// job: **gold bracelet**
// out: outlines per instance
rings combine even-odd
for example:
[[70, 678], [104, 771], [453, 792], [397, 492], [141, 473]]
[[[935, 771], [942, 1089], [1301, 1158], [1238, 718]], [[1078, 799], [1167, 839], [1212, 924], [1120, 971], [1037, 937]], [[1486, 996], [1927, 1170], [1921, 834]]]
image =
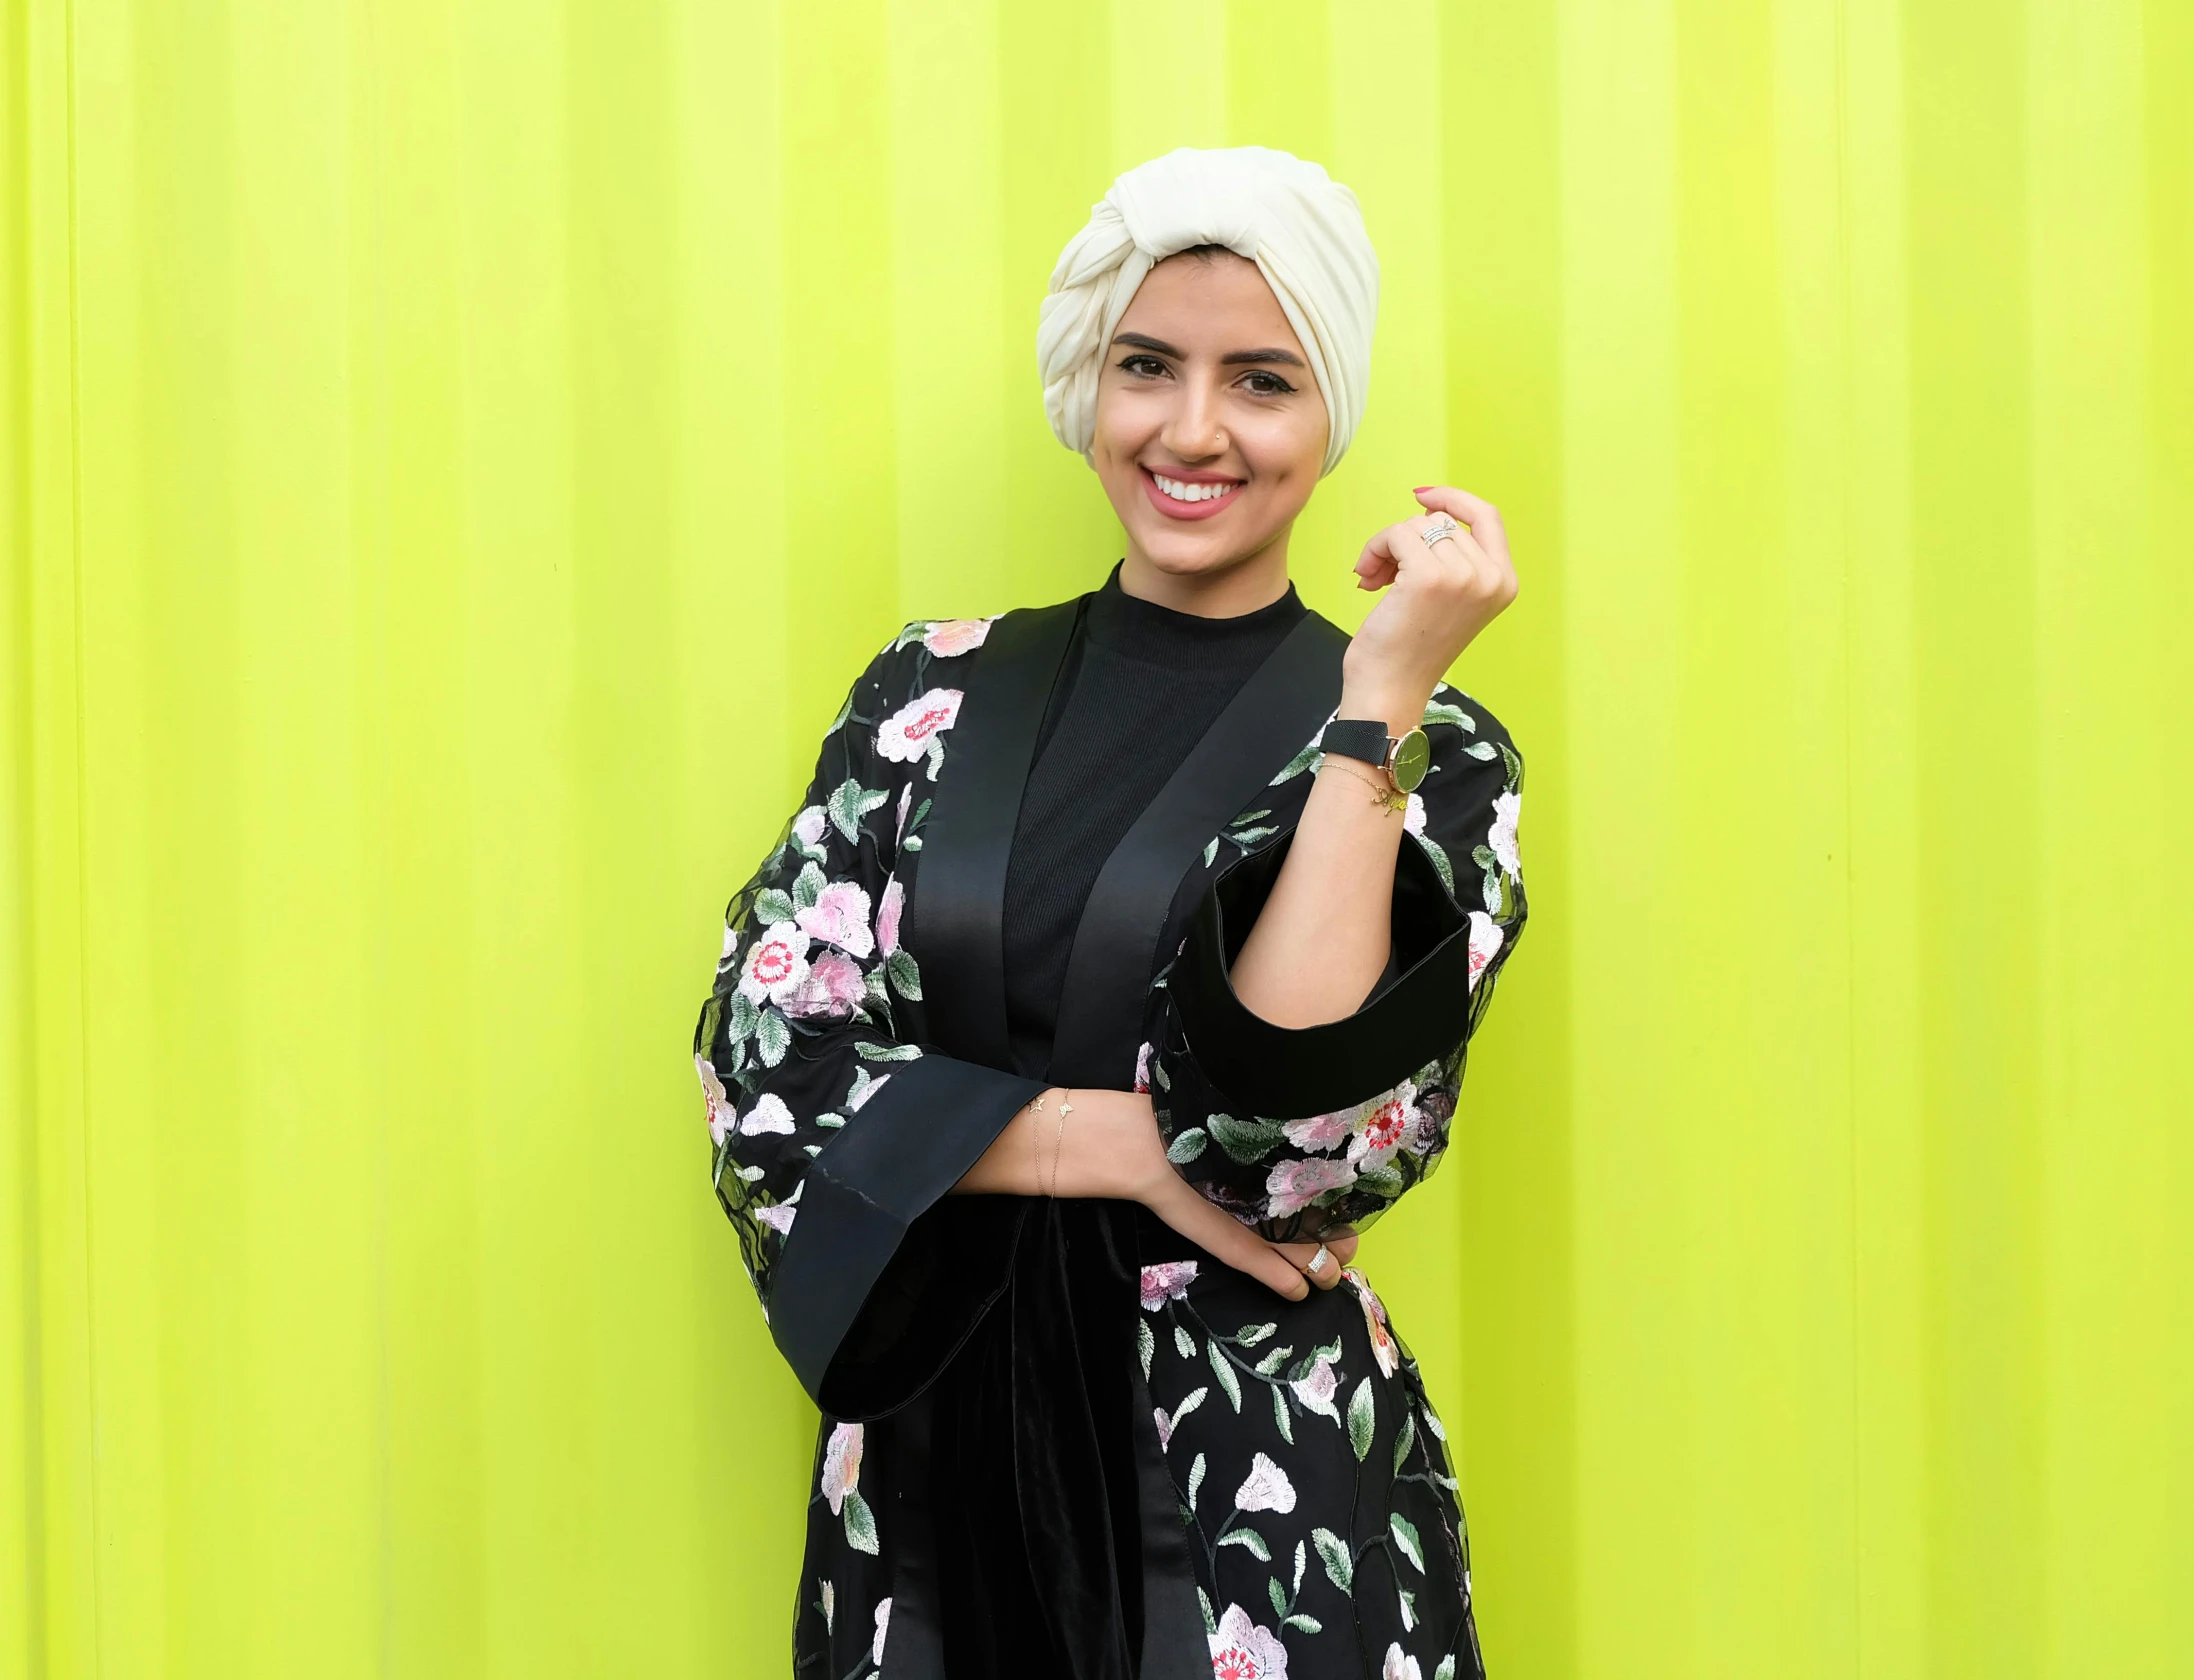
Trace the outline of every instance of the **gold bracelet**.
[[1071, 1101], [1071, 1088], [1063, 1088], [1054, 1147], [1051, 1180], [1047, 1194], [1056, 1200], [1059, 1173], [1063, 1154], [1063, 1145], [1066, 1117], [1074, 1110]]
[[1388, 814], [1406, 811], [1408, 804], [1408, 795], [1399, 790], [1379, 783], [1368, 773], [1357, 771], [1351, 764], [1331, 753], [1326, 753], [1321, 768], [1328, 766], [1342, 768], [1372, 789], [1372, 802]]
[[[1031, 1130], [1032, 1167], [1035, 1180], [1040, 1190], [1042, 1182], [1041, 1120]], [[1044, 1108], [1045, 1092], [1039, 1092], [1037, 1096], [1022, 1105], [1022, 1112], [1033, 1111], [1040, 1116]]]

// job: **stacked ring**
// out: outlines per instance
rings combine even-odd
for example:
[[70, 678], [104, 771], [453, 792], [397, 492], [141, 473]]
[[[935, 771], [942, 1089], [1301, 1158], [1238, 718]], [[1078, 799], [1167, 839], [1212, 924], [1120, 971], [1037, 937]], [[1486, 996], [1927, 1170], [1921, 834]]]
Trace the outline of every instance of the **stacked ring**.
[[1452, 539], [1459, 535], [1461, 527], [1453, 518], [1444, 516], [1425, 529], [1420, 538], [1428, 546], [1439, 541]]
[[1333, 1258], [1327, 1245], [1321, 1242], [1317, 1250], [1303, 1268], [1305, 1274], [1314, 1277], [1326, 1266], [1331, 1263]]

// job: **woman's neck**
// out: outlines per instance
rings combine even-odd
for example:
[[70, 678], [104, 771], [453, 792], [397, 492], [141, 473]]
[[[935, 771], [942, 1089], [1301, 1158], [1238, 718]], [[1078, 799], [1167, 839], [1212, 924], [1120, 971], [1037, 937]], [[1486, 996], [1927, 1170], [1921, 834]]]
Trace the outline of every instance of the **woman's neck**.
[[1288, 591], [1287, 532], [1283, 531], [1272, 543], [1254, 553], [1204, 569], [1185, 571], [1164, 569], [1131, 544], [1121, 563], [1119, 586], [1124, 594], [1198, 617], [1225, 618], [1242, 616], [1279, 600]]

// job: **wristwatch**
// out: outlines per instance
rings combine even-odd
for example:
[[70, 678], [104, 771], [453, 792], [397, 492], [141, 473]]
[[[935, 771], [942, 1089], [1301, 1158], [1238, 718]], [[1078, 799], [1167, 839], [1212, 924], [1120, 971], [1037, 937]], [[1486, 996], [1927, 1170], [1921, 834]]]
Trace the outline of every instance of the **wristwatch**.
[[1384, 721], [1338, 719], [1325, 725], [1322, 740], [1323, 750], [1360, 760], [1384, 772], [1398, 794], [1406, 796], [1420, 784], [1429, 766], [1429, 744], [1423, 729], [1413, 727], [1399, 737], [1389, 736]]

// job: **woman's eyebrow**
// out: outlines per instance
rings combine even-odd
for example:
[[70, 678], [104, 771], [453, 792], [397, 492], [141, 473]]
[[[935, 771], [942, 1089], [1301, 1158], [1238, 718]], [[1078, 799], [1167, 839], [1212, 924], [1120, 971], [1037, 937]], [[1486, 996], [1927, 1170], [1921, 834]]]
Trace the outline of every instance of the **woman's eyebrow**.
[[[1273, 347], [1231, 352], [1219, 358], [1222, 365], [1270, 363], [1302, 368], [1306, 365], [1300, 357], [1284, 349]], [[1135, 332], [1122, 332], [1115, 335], [1114, 345], [1142, 349], [1179, 359], [1185, 359], [1183, 352], [1169, 343]]]

